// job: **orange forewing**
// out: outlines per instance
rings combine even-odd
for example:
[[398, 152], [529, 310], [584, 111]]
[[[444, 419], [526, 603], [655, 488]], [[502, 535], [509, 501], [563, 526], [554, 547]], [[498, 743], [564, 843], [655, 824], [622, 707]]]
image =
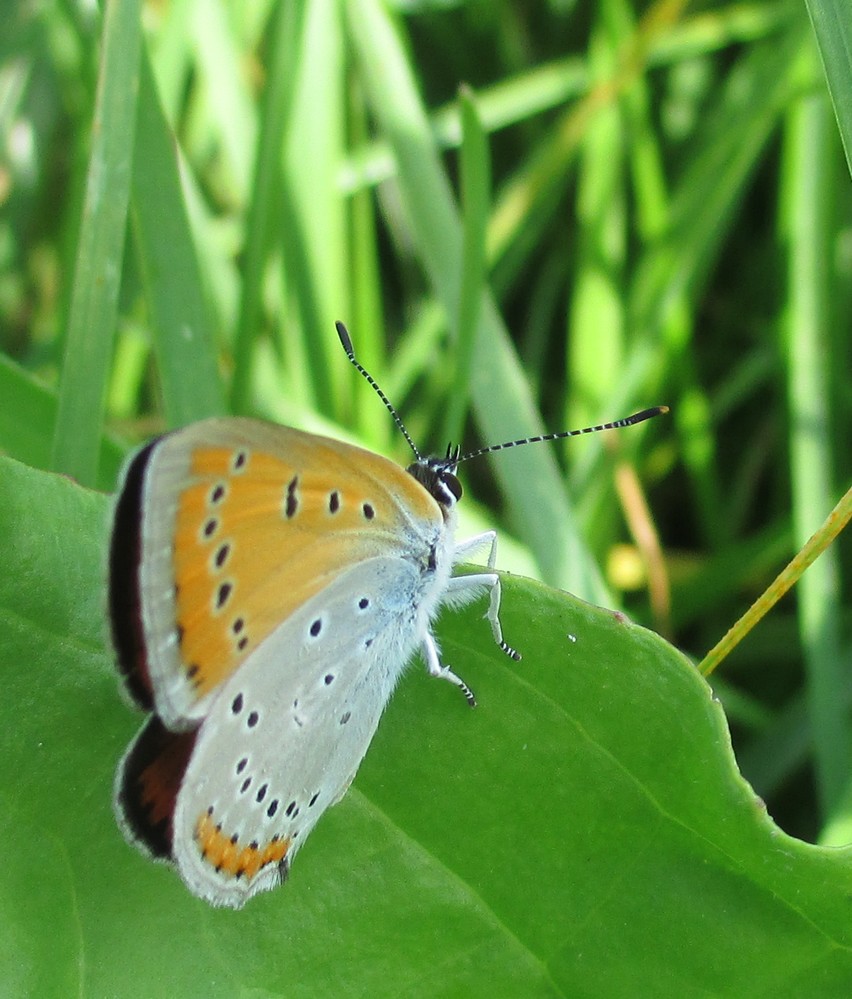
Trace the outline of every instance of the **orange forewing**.
[[285, 428], [273, 428], [274, 453], [267, 440], [259, 449], [198, 445], [191, 453], [189, 483], [178, 496], [174, 540], [174, 580], [181, 661], [200, 698], [225, 680], [257, 645], [344, 567], [376, 555], [386, 555], [405, 550], [409, 517], [422, 522], [442, 518], [435, 500], [401, 466], [359, 448]]

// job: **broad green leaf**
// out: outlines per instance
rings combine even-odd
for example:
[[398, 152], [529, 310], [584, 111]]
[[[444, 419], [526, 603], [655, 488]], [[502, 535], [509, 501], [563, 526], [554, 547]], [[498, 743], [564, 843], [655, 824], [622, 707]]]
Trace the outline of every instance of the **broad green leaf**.
[[505, 577], [504, 622], [507, 638], [524, 653], [515, 664], [494, 649], [479, 609], [447, 614], [439, 626], [446, 658], [476, 689], [480, 705], [471, 712], [455, 690], [414, 668], [401, 684], [351, 791], [323, 820], [295, 862], [290, 883], [235, 912], [214, 910], [189, 895], [173, 872], [149, 863], [121, 840], [110, 806], [113, 768], [141, 720], [121, 700], [104, 645], [103, 588], [107, 500], [64, 479], [0, 458], [0, 516], [5, 568], [0, 585], [4, 676], [0, 844], [7, 862], [0, 885], [0, 979], [19, 995], [140, 996], [328, 995], [487, 996], [841, 996], [852, 987], [851, 851], [811, 847], [780, 832], [737, 772], [722, 711], [690, 663], [658, 637], [615, 614], [522, 579]]

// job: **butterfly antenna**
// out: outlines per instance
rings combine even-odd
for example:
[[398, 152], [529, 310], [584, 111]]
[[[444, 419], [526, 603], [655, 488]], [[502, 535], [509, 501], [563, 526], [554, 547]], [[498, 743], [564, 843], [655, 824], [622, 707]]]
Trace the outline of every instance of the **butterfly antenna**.
[[391, 415], [395, 423], [405, 438], [418, 461], [423, 460], [419, 451], [396, 410], [374, 379], [355, 357], [350, 335], [345, 325], [338, 320], [335, 324], [340, 341], [349, 360], [355, 368], [365, 379], [379, 397]]
[[489, 446], [462, 455], [457, 458], [458, 463], [492, 452], [533, 443], [551, 441], [605, 430], [622, 428], [643, 422], [659, 415], [669, 412], [669, 406], [657, 406], [642, 411], [622, 419], [590, 427], [530, 437]]

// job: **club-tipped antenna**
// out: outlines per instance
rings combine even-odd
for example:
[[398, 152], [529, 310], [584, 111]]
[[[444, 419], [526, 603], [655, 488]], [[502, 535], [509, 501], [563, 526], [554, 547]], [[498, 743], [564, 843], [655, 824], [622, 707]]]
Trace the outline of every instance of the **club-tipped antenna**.
[[535, 443], [551, 441], [611, 429], [616, 429], [634, 425], [670, 411], [668, 406], [657, 406], [643, 410], [628, 417], [594, 426], [524, 438], [499, 444], [484, 447], [457, 457], [456, 464], [463, 462], [482, 455], [518, 446]]
[[369, 372], [364, 368], [356, 358], [349, 333], [345, 325], [338, 320], [335, 324], [340, 341], [349, 360], [355, 368], [365, 379], [379, 397], [391, 415], [395, 423], [405, 438], [418, 461], [422, 460], [422, 456], [396, 410]]

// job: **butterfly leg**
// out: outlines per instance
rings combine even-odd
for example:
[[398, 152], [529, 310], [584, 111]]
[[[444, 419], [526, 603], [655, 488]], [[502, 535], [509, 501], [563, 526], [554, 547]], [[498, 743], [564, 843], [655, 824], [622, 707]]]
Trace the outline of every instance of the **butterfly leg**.
[[441, 664], [435, 640], [431, 634], [427, 634], [423, 642], [423, 653], [430, 676], [447, 680], [459, 688], [465, 697], [470, 707], [476, 707], [475, 696], [467, 684], [448, 666]]
[[[491, 593], [489, 606], [486, 616], [491, 626], [493, 637], [499, 648], [515, 661], [521, 660], [521, 655], [504, 641], [499, 616], [499, 611], [501, 600], [501, 585], [499, 577], [495, 572], [452, 577], [447, 588], [448, 594], [459, 593], [465, 590], [474, 590], [487, 586]], [[458, 561], [470, 552], [490, 543], [490, 548], [487, 563], [488, 569], [494, 569], [496, 562], [497, 536], [495, 531], [488, 531], [459, 543], [454, 552], [454, 562]]]

